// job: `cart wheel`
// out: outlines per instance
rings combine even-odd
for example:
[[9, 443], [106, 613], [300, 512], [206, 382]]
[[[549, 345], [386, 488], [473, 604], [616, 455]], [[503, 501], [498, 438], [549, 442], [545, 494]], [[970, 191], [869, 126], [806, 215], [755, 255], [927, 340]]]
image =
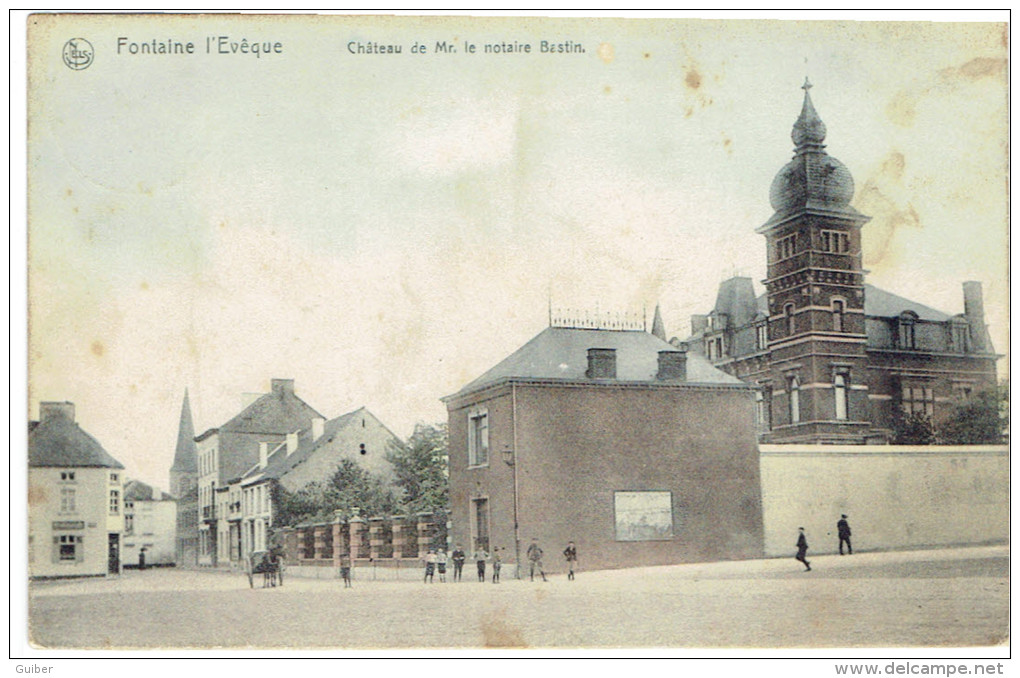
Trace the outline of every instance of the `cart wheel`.
[[250, 572], [247, 573], [250, 588], [254, 588], [253, 579], [253, 574]]

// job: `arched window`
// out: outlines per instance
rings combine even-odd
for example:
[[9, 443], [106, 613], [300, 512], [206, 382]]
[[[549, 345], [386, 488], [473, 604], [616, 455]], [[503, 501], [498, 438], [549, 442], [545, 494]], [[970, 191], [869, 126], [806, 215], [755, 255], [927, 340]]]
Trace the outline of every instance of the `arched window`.
[[844, 323], [845, 301], [837, 299], [832, 301], [832, 328], [834, 332], [843, 332]]
[[798, 423], [800, 420], [799, 393], [799, 380], [797, 376], [791, 376], [788, 382], [789, 398], [789, 411], [791, 423]]
[[834, 374], [833, 382], [835, 406], [835, 418], [838, 420], [847, 420], [847, 375], [840, 373]]
[[785, 324], [787, 336], [792, 336], [795, 332], [794, 304], [788, 302], [784, 307]]

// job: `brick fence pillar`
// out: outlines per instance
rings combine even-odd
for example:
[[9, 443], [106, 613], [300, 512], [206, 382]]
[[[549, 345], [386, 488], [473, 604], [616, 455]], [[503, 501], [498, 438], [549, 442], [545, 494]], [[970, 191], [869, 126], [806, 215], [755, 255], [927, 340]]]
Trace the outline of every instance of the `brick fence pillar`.
[[369, 556], [367, 549], [364, 548], [362, 534], [367, 531], [368, 527], [364, 520], [360, 517], [355, 517], [350, 520], [349, 526], [350, 528], [350, 535], [351, 555], [352, 559], [357, 558], [365, 558]]

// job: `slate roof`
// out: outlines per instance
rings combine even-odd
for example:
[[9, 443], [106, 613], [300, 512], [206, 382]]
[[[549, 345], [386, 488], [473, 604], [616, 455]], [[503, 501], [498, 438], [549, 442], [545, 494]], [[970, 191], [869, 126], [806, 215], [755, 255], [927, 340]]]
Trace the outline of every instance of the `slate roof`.
[[158, 496], [154, 498], [154, 488], [151, 486], [139, 480], [129, 480], [124, 487], [124, 501], [170, 501], [175, 499], [173, 496], [165, 492], [160, 491]]
[[[911, 311], [917, 314], [919, 319], [940, 322], [948, 321], [952, 318], [947, 314], [919, 303], [894, 294], [865, 283], [865, 315], [869, 317], [898, 317], [903, 311]], [[757, 297], [757, 304], [762, 313], [767, 313], [767, 298], [765, 293]]]
[[[588, 364], [587, 352], [589, 348], [616, 349], [617, 377], [613, 382], [654, 383], [658, 367], [658, 352], [666, 350], [675, 351], [675, 347], [645, 331], [625, 330], [579, 329], [549, 327], [488, 371], [462, 388], [457, 395], [467, 393], [509, 378], [575, 381], [589, 381], [585, 375]], [[704, 357], [690, 350], [687, 354], [687, 378], [685, 383], [734, 386], [745, 385], [741, 381], [712, 366]]]
[[29, 467], [102, 467], [116, 469], [124, 469], [123, 465], [109, 454], [95, 438], [83, 430], [71, 418], [59, 416], [51, 416], [42, 421], [29, 423], [28, 446], [28, 455]]
[[256, 433], [293, 431], [295, 421], [308, 421], [321, 415], [292, 392], [286, 391], [275, 391], [261, 396], [226, 423], [218, 427], [220, 432]]

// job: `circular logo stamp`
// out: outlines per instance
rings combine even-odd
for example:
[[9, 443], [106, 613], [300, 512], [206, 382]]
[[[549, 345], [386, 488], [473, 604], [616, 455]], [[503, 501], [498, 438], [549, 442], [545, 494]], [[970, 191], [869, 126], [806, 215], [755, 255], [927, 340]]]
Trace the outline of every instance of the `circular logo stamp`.
[[93, 47], [89, 41], [83, 38], [73, 38], [65, 43], [62, 53], [63, 60], [66, 66], [74, 70], [82, 70], [87, 68], [92, 64], [94, 57], [94, 51]]

